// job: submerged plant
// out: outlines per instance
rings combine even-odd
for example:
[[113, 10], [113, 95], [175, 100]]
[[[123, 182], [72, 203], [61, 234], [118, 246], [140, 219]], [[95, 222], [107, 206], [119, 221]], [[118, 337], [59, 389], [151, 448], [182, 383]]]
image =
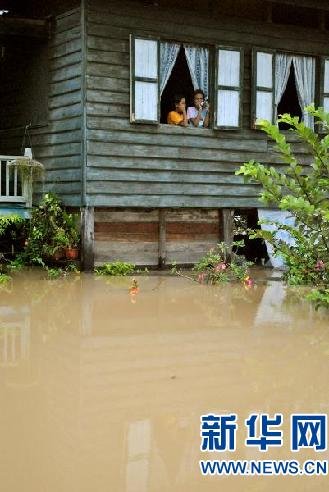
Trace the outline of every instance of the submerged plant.
[[47, 268], [47, 272], [49, 280], [50, 279], [56, 279], [60, 277], [64, 274], [64, 270], [60, 268]]
[[236, 254], [236, 251], [244, 245], [244, 241], [235, 241], [232, 245], [228, 245], [223, 242], [217, 244], [215, 248], [213, 248], [197, 262], [193, 269], [193, 271], [198, 273], [197, 280], [201, 283], [215, 284], [224, 282], [237, 281], [243, 281], [248, 277], [249, 279], [249, 268], [253, 263], [248, 261], [242, 256]]
[[0, 286], [3, 285], [7, 285], [12, 279], [9, 275], [5, 274], [0, 272]]
[[19, 271], [23, 269], [25, 265], [24, 259], [22, 255], [20, 254], [18, 254], [14, 260], [10, 261], [8, 265], [7, 266], [8, 270], [15, 271]]
[[315, 309], [319, 309], [321, 307], [329, 307], [329, 288], [321, 288], [317, 289], [313, 289], [310, 293], [306, 295], [306, 298], [311, 301], [315, 303]]
[[129, 275], [133, 273], [135, 269], [135, 265], [129, 263], [117, 261], [116, 262], [112, 262], [106, 263], [100, 266], [95, 268], [95, 273], [98, 275], [121, 276], [124, 276]]

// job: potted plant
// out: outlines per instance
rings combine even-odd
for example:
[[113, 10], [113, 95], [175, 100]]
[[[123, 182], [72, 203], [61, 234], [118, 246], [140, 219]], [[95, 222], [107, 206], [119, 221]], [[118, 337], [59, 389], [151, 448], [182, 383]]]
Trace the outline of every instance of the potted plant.
[[49, 248], [51, 252], [50, 257], [56, 261], [57, 261], [61, 259], [65, 256], [65, 250], [69, 242], [69, 237], [67, 231], [63, 228], [65, 227], [57, 227], [55, 233], [53, 237], [52, 243]]
[[65, 213], [64, 219], [66, 231], [66, 238], [67, 242], [65, 250], [65, 254], [66, 258], [70, 260], [74, 260], [78, 259], [79, 255], [80, 247], [79, 249], [80, 241], [80, 235], [78, 230], [77, 217], [76, 215], [72, 214]]
[[49, 261], [57, 261], [66, 256], [68, 259], [76, 259], [79, 253], [79, 249], [73, 252], [69, 250], [76, 250], [79, 246], [79, 234], [77, 226], [77, 217], [66, 212], [59, 198], [52, 193], [47, 193], [43, 197], [38, 206], [33, 209], [30, 222], [28, 228], [26, 245], [24, 254], [27, 260], [34, 264], [39, 264], [43, 265]]

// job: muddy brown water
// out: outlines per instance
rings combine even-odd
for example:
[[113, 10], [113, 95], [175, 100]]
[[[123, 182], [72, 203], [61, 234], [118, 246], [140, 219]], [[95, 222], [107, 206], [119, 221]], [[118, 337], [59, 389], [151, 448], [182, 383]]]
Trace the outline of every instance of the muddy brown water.
[[[276, 279], [259, 280], [255, 287], [248, 289], [239, 285], [213, 287], [200, 285], [183, 278], [164, 276], [138, 277], [139, 293], [130, 295], [131, 278], [104, 279], [85, 274], [54, 281], [45, 280], [39, 272], [17, 273], [12, 284], [0, 292], [0, 492], [176, 492], [251, 491], [329, 491], [328, 476], [239, 476], [201, 476], [198, 460], [281, 460], [295, 459], [328, 460], [328, 453], [305, 448], [296, 453], [290, 453], [289, 418], [292, 413], [329, 413], [329, 314], [314, 311], [304, 299], [304, 290], [288, 290]], [[209, 413], [221, 415], [237, 413], [236, 451], [200, 452], [200, 415]], [[245, 446], [244, 420], [252, 413], [283, 414], [283, 445], [261, 453], [258, 448]]]

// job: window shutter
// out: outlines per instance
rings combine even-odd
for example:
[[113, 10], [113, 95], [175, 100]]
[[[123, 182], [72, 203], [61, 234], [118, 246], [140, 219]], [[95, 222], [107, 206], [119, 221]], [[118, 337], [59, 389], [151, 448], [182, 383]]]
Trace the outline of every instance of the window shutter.
[[253, 100], [252, 123], [252, 127], [255, 127], [256, 121], [259, 119], [266, 119], [273, 123], [274, 113], [274, 52], [254, 50], [253, 53]]
[[320, 106], [322, 106], [326, 112], [329, 112], [329, 58], [324, 58], [322, 59], [321, 76], [322, 74], [320, 101]]
[[130, 121], [136, 123], [159, 123], [159, 42], [155, 39], [143, 38], [130, 36], [130, 55], [131, 65], [130, 69], [131, 81], [130, 108]]
[[243, 52], [240, 48], [222, 47], [218, 47], [216, 51], [216, 83], [215, 106], [215, 116], [214, 127], [224, 129], [236, 129], [241, 127], [241, 121], [242, 113], [241, 109], [242, 105], [241, 103], [243, 72]]

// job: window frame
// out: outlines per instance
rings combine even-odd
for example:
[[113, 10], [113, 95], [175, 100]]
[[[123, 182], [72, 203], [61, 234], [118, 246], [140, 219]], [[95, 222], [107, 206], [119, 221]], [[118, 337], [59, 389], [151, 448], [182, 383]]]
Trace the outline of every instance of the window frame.
[[[213, 63], [215, 64], [214, 75], [213, 79], [215, 83], [211, 84], [213, 88], [212, 92], [213, 98], [213, 121], [212, 128], [215, 130], [242, 130], [243, 114], [243, 100], [244, 78], [244, 48], [240, 47], [228, 46], [220, 44], [214, 46], [214, 54], [215, 52]], [[218, 103], [218, 92], [220, 89], [233, 90], [239, 93], [239, 122], [237, 126], [225, 125], [217, 125]], [[227, 51], [234, 51], [240, 53], [239, 80], [240, 83], [239, 86], [233, 86], [223, 85], [219, 84], [218, 79], [219, 69], [218, 56], [220, 50]]]
[[325, 65], [327, 61], [328, 63], [328, 81], [329, 79], [329, 55], [327, 56], [321, 56], [320, 61], [320, 76], [319, 81], [320, 79], [319, 98], [319, 105], [324, 108], [324, 99], [327, 98], [329, 99], [329, 87], [327, 92], [326, 90], [325, 92]]
[[[160, 38], [152, 35], [147, 36], [131, 34], [129, 35], [130, 47], [130, 124], [145, 124], [158, 125], [160, 122]], [[146, 77], [135, 76], [135, 43], [136, 39], [139, 39], [149, 41], [153, 41], [157, 43], [157, 79]], [[157, 120], [145, 119], [136, 119], [135, 116], [136, 111], [135, 98], [135, 85], [136, 81], [152, 83], [157, 83]]]

